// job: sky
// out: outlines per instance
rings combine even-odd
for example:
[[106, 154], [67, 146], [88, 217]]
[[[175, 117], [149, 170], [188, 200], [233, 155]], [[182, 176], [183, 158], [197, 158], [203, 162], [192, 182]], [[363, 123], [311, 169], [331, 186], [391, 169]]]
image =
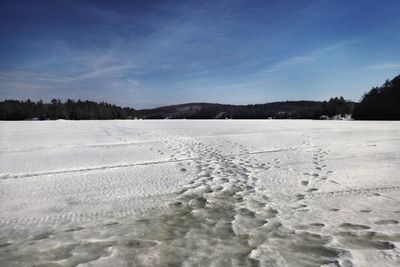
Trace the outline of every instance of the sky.
[[359, 101], [363, 93], [400, 73], [400, 0], [341, 0], [187, 1], [57, 1], [1, 0], [0, 8], [0, 99], [42, 100], [61, 99], [88, 99], [137, 108], [149, 108], [166, 105], [193, 102], [204, 102], [234, 104], [249, 104], [291, 100], [327, 100], [331, 97], [340, 96], [350, 100]]

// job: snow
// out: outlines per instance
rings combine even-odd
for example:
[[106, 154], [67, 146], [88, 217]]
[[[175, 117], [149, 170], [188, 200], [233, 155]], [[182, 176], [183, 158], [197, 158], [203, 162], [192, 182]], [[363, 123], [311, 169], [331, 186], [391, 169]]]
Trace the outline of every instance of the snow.
[[5, 266], [255, 266], [400, 266], [400, 122], [319, 121], [295, 120], [226, 120], [204, 121], [200, 120], [114, 121], [44, 121], [0, 122], [0, 262]]

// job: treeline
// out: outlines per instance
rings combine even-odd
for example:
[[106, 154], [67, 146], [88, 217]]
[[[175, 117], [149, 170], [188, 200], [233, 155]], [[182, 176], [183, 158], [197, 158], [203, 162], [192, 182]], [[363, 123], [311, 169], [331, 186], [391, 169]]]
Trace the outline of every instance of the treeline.
[[350, 101], [346, 101], [343, 97], [336, 98], [332, 98], [328, 101], [290, 101], [251, 105], [228, 105], [204, 103], [192, 103], [162, 107], [151, 109], [137, 110], [137, 117], [147, 119], [162, 119], [166, 118], [173, 119], [259, 119], [265, 119], [269, 118], [276, 119], [316, 119], [332, 117], [336, 115], [343, 116], [351, 114], [354, 107], [354, 103]]
[[134, 117], [135, 110], [131, 108], [122, 108], [118, 106], [105, 103], [104, 102], [98, 103], [91, 101], [80, 101], [68, 100], [64, 103], [57, 99], [53, 99], [50, 103], [43, 103], [42, 101], [34, 102], [28, 99], [27, 101], [7, 100], [0, 102], [0, 120], [31, 120], [33, 119], [44, 120], [48, 119], [53, 120], [59, 119], [78, 120], [90, 120], [119, 119], [129, 119]]
[[349, 102], [342, 97], [332, 98], [328, 101], [291, 101], [252, 105], [230, 105], [203, 103], [192, 103], [168, 106], [151, 109], [136, 110], [132, 108], [124, 108], [102, 102], [98, 103], [92, 101], [70, 100], [63, 102], [54, 98], [50, 103], [28, 101], [7, 100], [0, 102], [0, 120], [30, 120], [35, 119], [42, 120], [51, 119], [49, 120], [62, 119], [77, 120], [130, 119], [134, 118], [145, 119], [260, 119], [324, 119], [339, 116], [346, 116], [351, 114], [354, 119], [363, 120], [400, 120], [400, 75], [391, 80], [387, 80], [381, 87], [375, 87], [363, 96], [360, 103]]
[[371, 89], [368, 93], [364, 94], [360, 103], [356, 107], [353, 113], [353, 118], [360, 120], [400, 120], [400, 74], [390, 81], [388, 80], [380, 87], [375, 87]]
[[43, 120], [67, 119], [71, 120], [110, 119], [130, 119], [134, 118], [147, 119], [223, 119], [227, 118], [232, 119], [264, 119], [268, 118], [279, 119], [317, 119], [331, 117], [337, 115], [343, 116], [347, 114], [351, 114], [355, 104], [340, 97], [338, 98], [332, 98], [328, 101], [291, 101], [252, 105], [228, 105], [204, 103], [193, 103], [161, 107], [152, 109], [137, 110], [130, 108], [123, 108], [102, 102], [98, 103], [91, 101], [79, 101], [68, 100], [64, 103], [57, 99], [53, 99], [50, 103], [43, 103], [42, 101], [34, 102], [29, 100], [25, 101], [7, 100], [0, 103], [0, 120], [30, 120], [34, 119]]

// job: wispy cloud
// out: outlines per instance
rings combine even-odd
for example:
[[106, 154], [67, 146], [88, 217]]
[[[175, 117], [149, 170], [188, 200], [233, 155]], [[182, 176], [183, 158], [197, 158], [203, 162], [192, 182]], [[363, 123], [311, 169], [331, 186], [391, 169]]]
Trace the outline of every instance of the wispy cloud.
[[113, 74], [122, 74], [121, 72], [135, 68], [135, 65], [117, 65], [115, 66], [102, 66], [92, 70], [90, 70], [81, 74], [55, 79], [52, 81], [59, 82], [69, 82], [83, 80], [92, 79], [102, 77], [104, 78], [105, 76]]
[[255, 76], [264, 75], [268, 73], [272, 73], [290, 68], [291, 67], [298, 67], [313, 63], [315, 61], [322, 58], [326, 55], [335, 51], [338, 51], [353, 43], [357, 41], [357, 39], [353, 38], [352, 39], [346, 40], [339, 42], [326, 46], [320, 47], [303, 54], [287, 58], [285, 58], [270, 65], [265, 68], [258, 71], [249, 76]]
[[[38, 65], [33, 62], [29, 62], [16, 68], [4, 68], [0, 69], [0, 93], [3, 97], [42, 98], [40, 95], [45, 96], [63, 98], [86, 98], [91, 99], [95, 98], [102, 100], [113, 99], [116, 103], [115, 95], [130, 95], [134, 84], [136, 88], [139, 86], [134, 77], [129, 78], [130, 82], [128, 88], [125, 84], [116, 82], [119, 80], [125, 81], [126, 77], [132, 76], [136, 68], [135, 64], [131, 63], [126, 59], [116, 56], [116, 49], [112, 48], [99, 51], [88, 51], [84, 52], [70, 49], [66, 46], [62, 46], [57, 51], [60, 55], [57, 62], [51, 57], [43, 59]], [[96, 94], [91, 95], [90, 90], [96, 90]]]
[[264, 73], [273, 72], [289, 67], [294, 66], [306, 64], [311, 62], [315, 59], [314, 58], [310, 53], [309, 55], [299, 56], [297, 56], [285, 59], [270, 66], [262, 72]]
[[136, 67], [133, 65], [118, 65], [114, 66], [105, 66], [99, 67], [95, 69], [79, 73], [75, 75], [61, 74], [48, 74], [48, 72], [44, 72], [36, 70], [0, 70], [0, 81], [32, 81], [30, 82], [39, 81], [44, 81], [58, 83], [64, 83], [77, 81], [94, 79], [99, 78], [103, 78], [113, 74], [116, 75], [120, 74], [126, 70], [134, 69]]
[[395, 69], [399, 69], [400, 71], [400, 63], [384, 63], [380, 64], [375, 64], [366, 66], [364, 69], [373, 70], [382, 70]]

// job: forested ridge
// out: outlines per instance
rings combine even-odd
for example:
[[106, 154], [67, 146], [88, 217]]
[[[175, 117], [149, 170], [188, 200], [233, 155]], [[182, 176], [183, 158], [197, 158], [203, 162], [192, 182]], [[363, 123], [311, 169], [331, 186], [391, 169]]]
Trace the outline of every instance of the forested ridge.
[[53, 120], [57, 119], [84, 120], [96, 119], [100, 120], [107, 119], [131, 119], [135, 118], [142, 119], [227, 119], [264, 119], [268, 118], [281, 119], [317, 119], [323, 116], [329, 117], [340, 114], [342, 115], [351, 114], [354, 104], [341, 98], [333, 98], [328, 101], [291, 101], [252, 105], [230, 105], [203, 103], [192, 103], [162, 107], [151, 109], [136, 110], [132, 108], [122, 108], [115, 105], [104, 103], [98, 103], [91, 101], [79, 101], [68, 100], [62, 103], [59, 99], [54, 99], [49, 103], [43, 103], [42, 101], [34, 102], [30, 100], [25, 101], [7, 100], [0, 103], [0, 120], [44, 120], [48, 119]]
[[53, 99], [49, 104], [42, 101], [33, 102], [29, 99], [25, 101], [13, 100], [5, 100], [0, 102], [0, 120], [45, 120], [66, 119], [71, 120], [138, 119], [252, 119], [322, 119], [350, 115], [355, 119], [362, 120], [400, 120], [400, 75], [391, 80], [387, 80], [382, 86], [373, 88], [363, 95], [360, 103], [349, 101], [341, 97], [332, 98], [328, 101], [289, 101], [250, 105], [233, 105], [206, 103], [191, 103], [167, 106], [150, 109], [137, 109], [126, 107], [121, 107], [103, 102], [98, 103], [93, 101], [69, 100], [63, 102], [58, 99]]

